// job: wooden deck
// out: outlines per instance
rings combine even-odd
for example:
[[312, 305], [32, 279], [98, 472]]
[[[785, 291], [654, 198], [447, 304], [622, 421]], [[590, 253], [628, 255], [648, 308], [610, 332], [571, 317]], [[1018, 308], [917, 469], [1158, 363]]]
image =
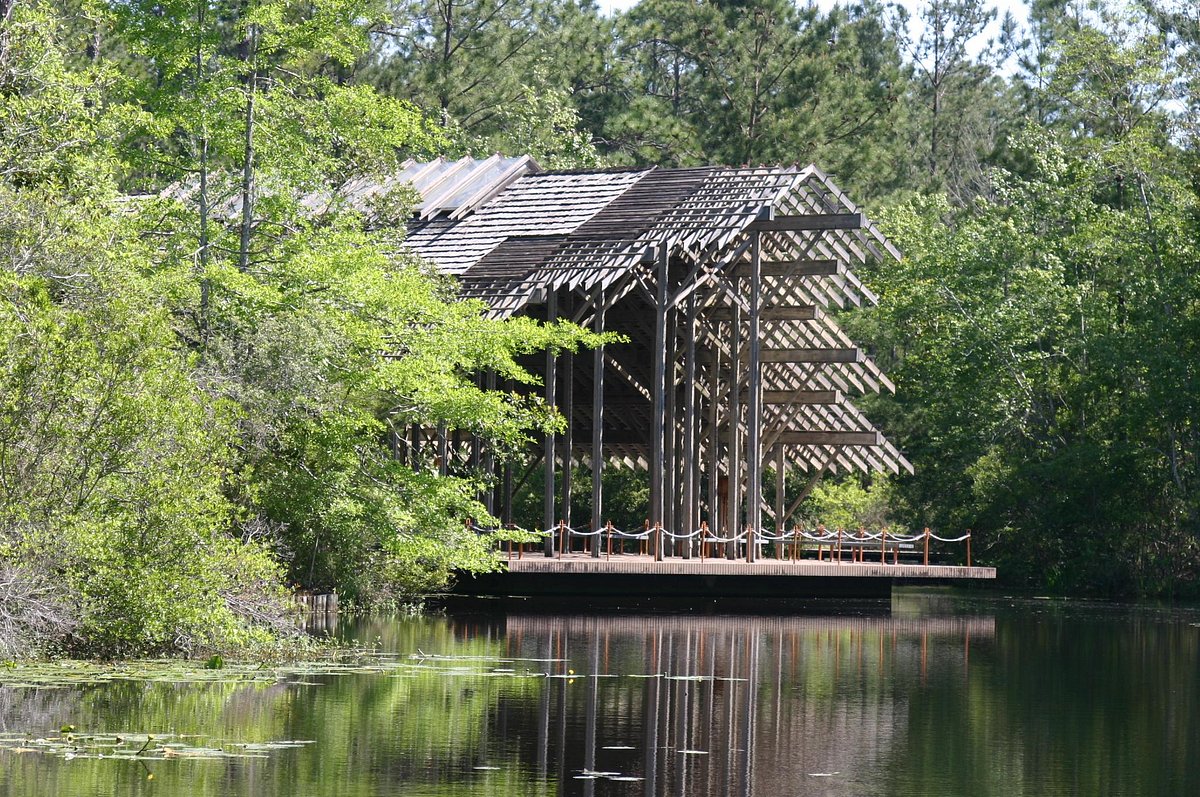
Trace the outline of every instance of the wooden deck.
[[506, 571], [461, 578], [455, 592], [479, 595], [585, 597], [602, 599], [671, 598], [702, 599], [740, 598], [765, 599], [858, 598], [886, 598], [895, 583], [924, 584], [974, 582], [995, 580], [996, 568], [944, 565], [861, 563], [808, 560], [760, 560], [751, 564], [742, 560], [669, 558], [659, 562], [646, 555], [629, 554], [597, 559], [585, 553], [572, 553], [553, 558], [527, 553], [521, 558], [510, 559]]
[[596, 558], [587, 553], [575, 552], [565, 554], [560, 558], [548, 558], [539, 553], [524, 553], [521, 558], [514, 557], [506, 563], [510, 573], [682, 575], [725, 576], [774, 576], [827, 578], [832, 577], [956, 580], [995, 580], [996, 568], [943, 565], [861, 563], [820, 561], [814, 559], [790, 560], [762, 559], [752, 563], [721, 558], [689, 559], [674, 557], [656, 561], [649, 555], [625, 554]]

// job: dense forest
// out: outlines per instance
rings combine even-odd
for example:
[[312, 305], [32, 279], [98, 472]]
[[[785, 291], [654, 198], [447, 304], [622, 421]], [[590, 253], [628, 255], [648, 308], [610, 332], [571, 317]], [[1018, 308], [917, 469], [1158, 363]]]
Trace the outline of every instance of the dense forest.
[[[984, 0], [843, 3], [829, 11], [779, 0], [728, 2], [648, 0], [614, 16], [570, 0], [0, 0], [0, 590], [0, 657], [32, 649], [110, 656], [252, 648], [287, 628], [290, 586], [334, 588], [363, 606], [397, 600], [443, 583], [453, 569], [489, 568], [492, 539], [464, 528], [463, 517], [484, 518], [477, 475], [415, 470], [391, 456], [391, 432], [419, 423], [472, 430], [502, 456], [521, 457], [530, 436], [563, 422], [537, 399], [482, 389], [472, 377], [484, 369], [523, 383], [522, 354], [595, 345], [595, 337], [569, 325], [483, 319], [478, 304], [456, 300], [454, 284], [404, 252], [402, 236], [412, 197], [402, 190], [383, 197], [367, 222], [339, 194], [348, 179], [387, 174], [406, 158], [528, 152], [546, 168], [817, 162], [876, 216], [907, 257], [863, 275], [882, 296], [879, 307], [840, 319], [896, 380], [897, 392], [866, 407], [918, 467], [912, 478], [830, 483], [809, 501], [809, 516], [975, 531], [975, 553], [1015, 585], [1113, 595], [1195, 595], [1200, 568], [1200, 12], [1191, 0], [1030, 0], [1027, 21], [1001, 20]], [[638, 479], [620, 471], [613, 478], [636, 497]]]

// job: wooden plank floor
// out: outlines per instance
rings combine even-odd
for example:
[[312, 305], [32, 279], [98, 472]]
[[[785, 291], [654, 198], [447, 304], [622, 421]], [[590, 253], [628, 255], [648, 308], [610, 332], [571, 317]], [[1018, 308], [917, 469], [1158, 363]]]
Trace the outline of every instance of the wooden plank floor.
[[799, 561], [764, 559], [750, 564], [743, 560], [667, 558], [657, 563], [651, 555], [623, 554], [595, 559], [588, 553], [572, 552], [558, 558], [547, 558], [540, 552], [526, 552], [520, 559], [514, 554], [507, 562], [509, 571], [514, 573], [565, 574], [569, 573], [651, 575], [756, 576], [832, 577], [946, 580], [995, 580], [996, 568], [946, 565], [901, 564], [834, 562], [805, 559]]

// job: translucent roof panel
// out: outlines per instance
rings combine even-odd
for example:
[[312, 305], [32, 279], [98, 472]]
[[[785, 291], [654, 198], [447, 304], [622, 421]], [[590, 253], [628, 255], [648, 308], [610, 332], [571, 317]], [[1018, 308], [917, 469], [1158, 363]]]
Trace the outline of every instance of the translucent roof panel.
[[541, 171], [535, 161], [527, 156], [511, 158], [494, 155], [489, 158], [480, 160], [465, 158], [456, 162], [433, 162], [437, 168], [436, 175], [427, 178], [425, 173], [419, 171], [413, 180], [413, 185], [421, 194], [424, 201], [417, 210], [418, 218], [429, 219], [445, 213], [460, 218], [492, 198], [522, 175]]

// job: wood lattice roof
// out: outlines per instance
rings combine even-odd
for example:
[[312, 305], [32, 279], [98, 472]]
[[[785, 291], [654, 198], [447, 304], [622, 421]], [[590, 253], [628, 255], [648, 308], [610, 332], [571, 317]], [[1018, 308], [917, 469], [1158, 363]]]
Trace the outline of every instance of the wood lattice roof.
[[[761, 329], [764, 392], [763, 449], [782, 443], [790, 460], [804, 469], [910, 471], [913, 467], [850, 401], [850, 395], [895, 389], [885, 375], [841, 330], [832, 313], [839, 309], [876, 303], [876, 296], [853, 274], [856, 265], [901, 256], [865, 216], [854, 227], [804, 230], [770, 223], [773, 217], [856, 215], [859, 208], [817, 167], [638, 169], [544, 172], [529, 158], [487, 160], [488, 168], [458, 162], [455, 174], [474, 175], [469, 205], [438, 206], [455, 191], [420, 188], [425, 201], [409, 228], [408, 243], [414, 251], [460, 279], [463, 295], [484, 300], [497, 317], [534, 311], [552, 290], [580, 298], [574, 320], [587, 321], [589, 304], [603, 293], [606, 306], [644, 307], [657, 279], [650, 253], [665, 245], [674, 268], [669, 291], [676, 308], [693, 292], [698, 303], [699, 343], [705, 350], [729, 352], [729, 318], [740, 301], [728, 285], [748, 267], [753, 235], [761, 242], [763, 318]], [[622, 355], [615, 351], [609, 365], [617, 377], [606, 389], [610, 401], [623, 407], [619, 419], [607, 420], [606, 455], [645, 465], [648, 373], [638, 354], [652, 344], [653, 320], [625, 312], [618, 328], [632, 340]], [[698, 390], [707, 397], [708, 361], [697, 365]], [[573, 421], [582, 428], [590, 423], [590, 408], [582, 406]], [[430, 165], [408, 163], [406, 174], [429, 173]], [[589, 375], [577, 375], [579, 387], [587, 387]]]

